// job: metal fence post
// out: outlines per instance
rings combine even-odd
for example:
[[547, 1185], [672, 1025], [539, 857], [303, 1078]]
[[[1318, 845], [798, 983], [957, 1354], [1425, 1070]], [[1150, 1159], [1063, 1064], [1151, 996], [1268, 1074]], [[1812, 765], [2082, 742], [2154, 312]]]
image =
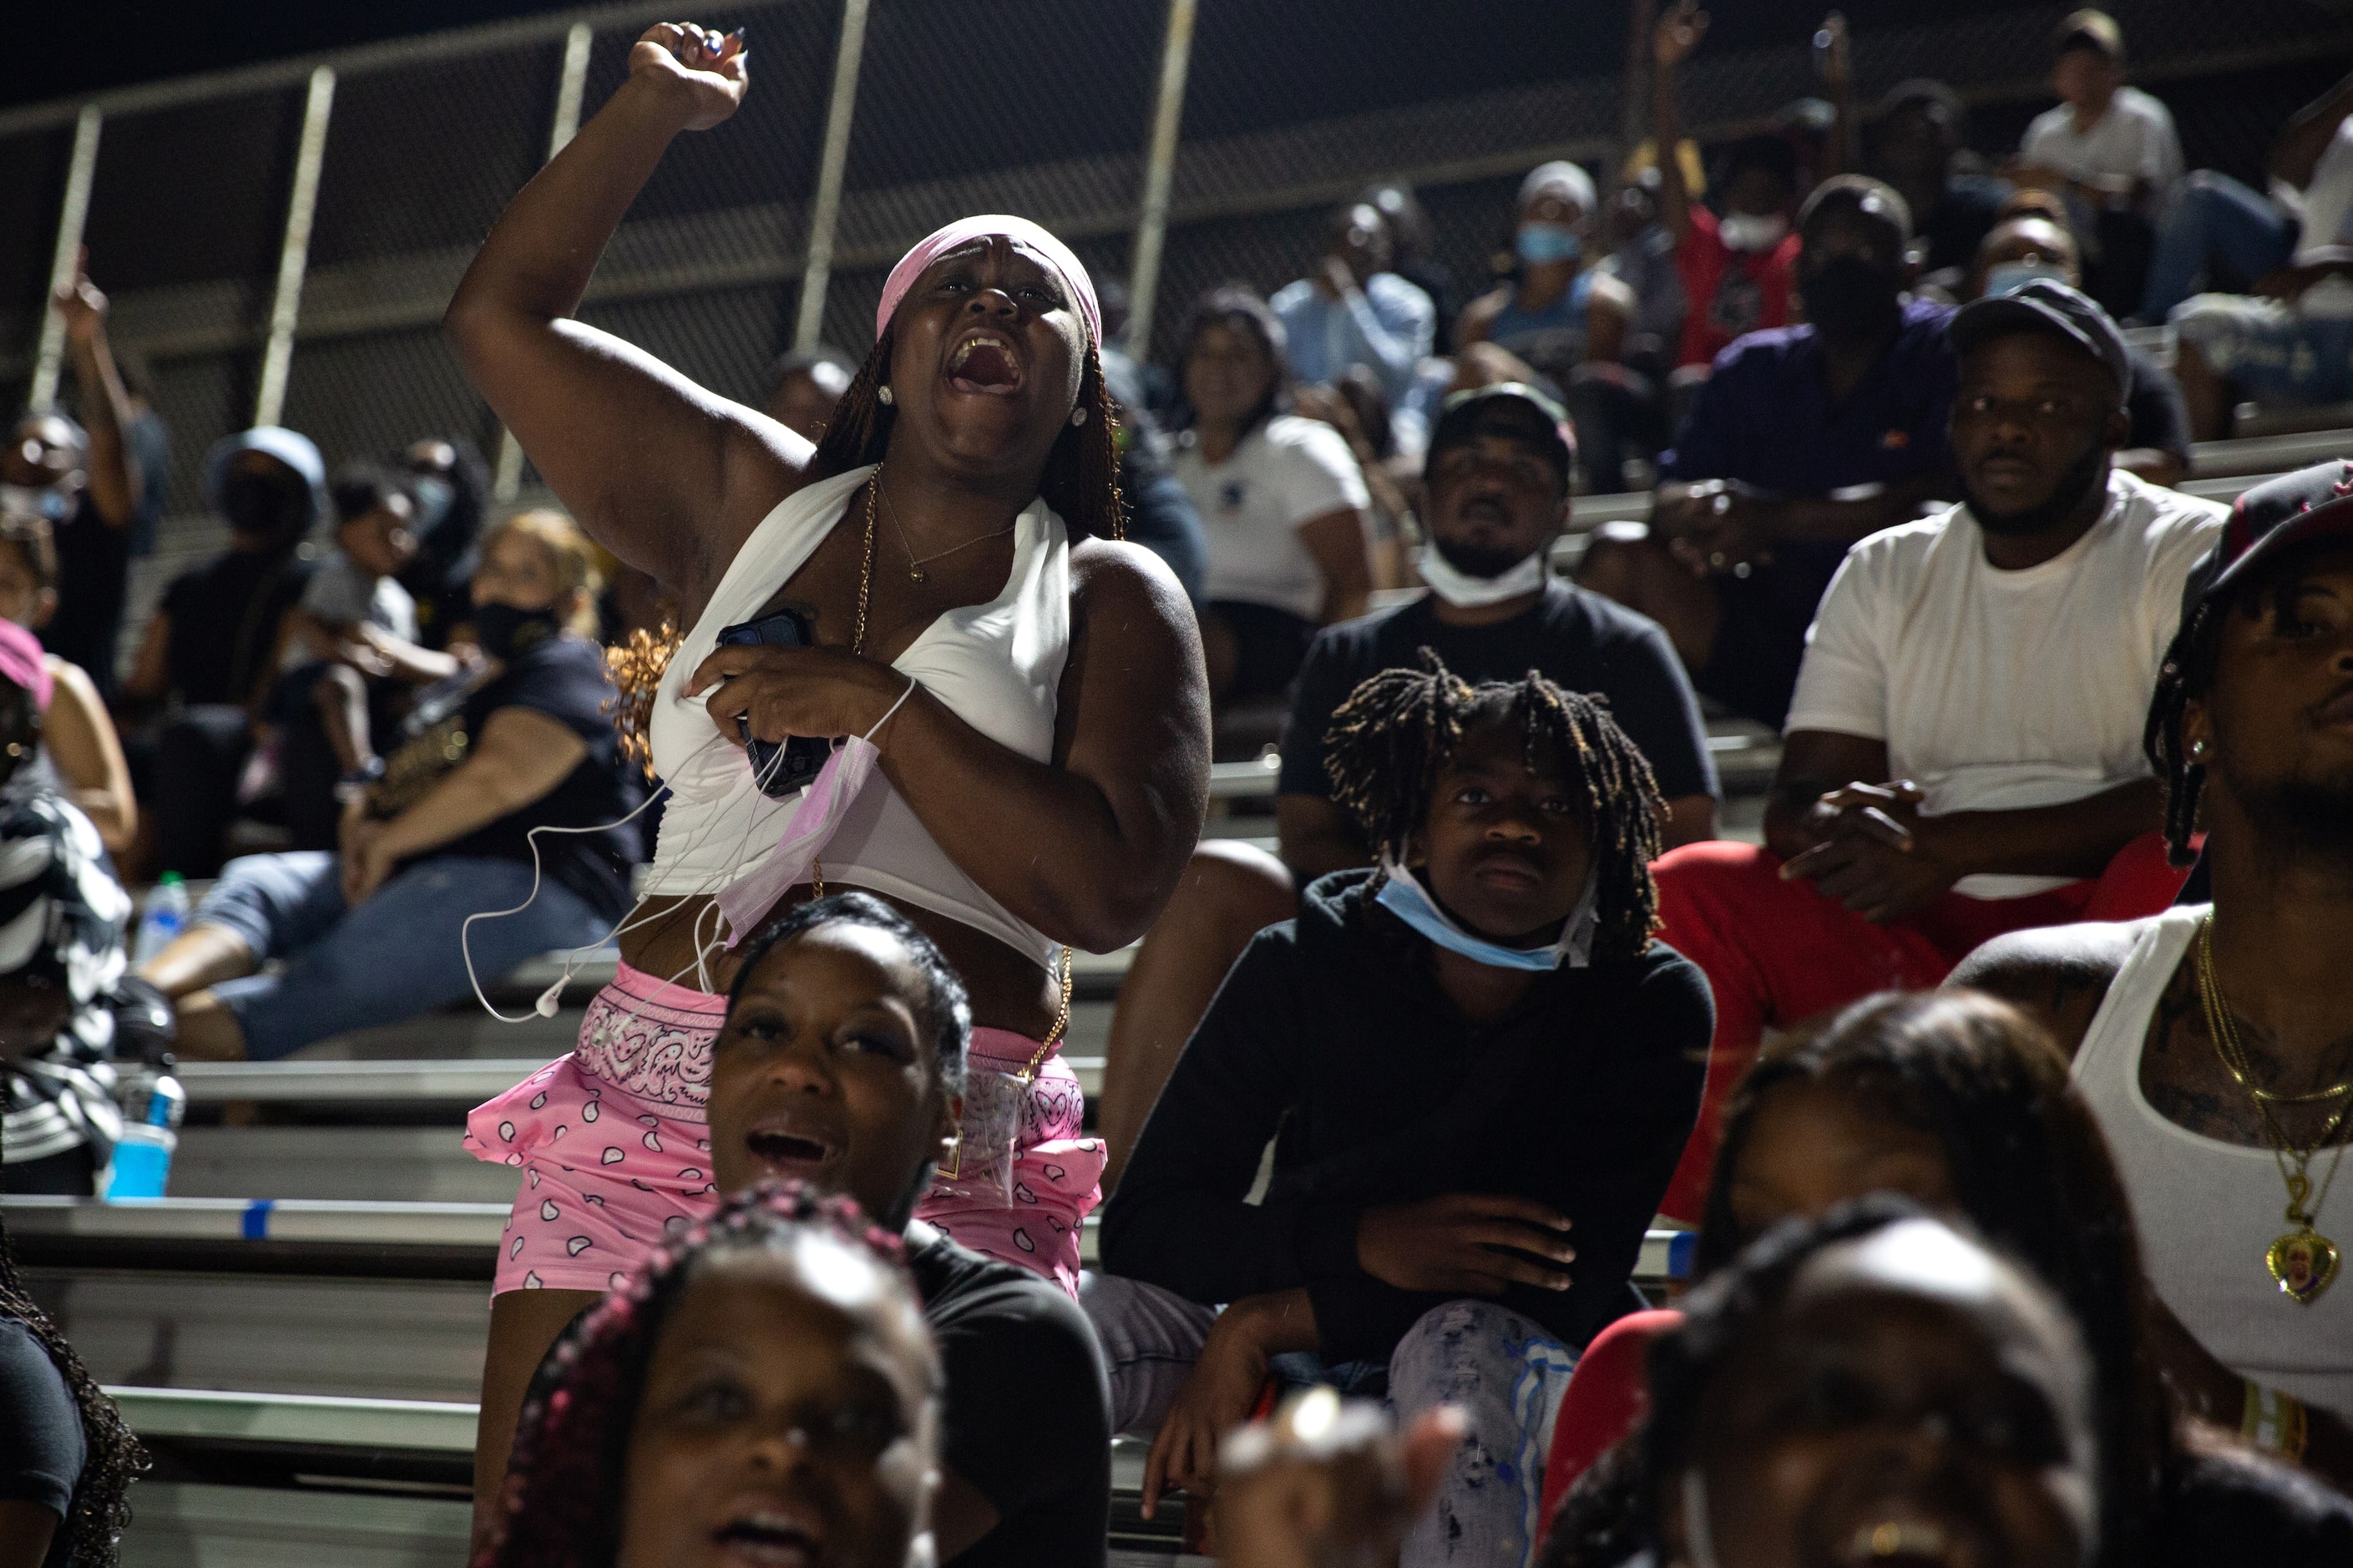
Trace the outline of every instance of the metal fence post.
[[336, 78], [332, 68], [320, 66], [311, 75], [254, 415], [256, 426], [276, 425], [282, 414]]
[[796, 352], [812, 351], [819, 342], [846, 165], [870, 0], [844, 0], [842, 24], [817, 186], [810, 211], [807, 256], [794, 340]]
[[61, 205], [50, 279], [50, 297], [46, 302], [27, 405], [37, 410], [53, 402], [58, 384], [65, 344], [63, 317], [55, 301], [57, 293], [73, 285], [79, 271], [80, 250], [93, 181], [102, 116], [96, 104], [84, 105], [78, 115], [67, 184]]
[[[579, 22], [569, 28], [560, 71], [557, 96], [546, 157], [551, 162], [576, 133], [583, 110], [594, 30], [588, 23]], [[512, 431], [501, 426], [493, 482], [493, 499], [503, 505], [513, 501], [520, 490], [524, 454]]]
[[1129, 277], [1131, 305], [1126, 342], [1132, 352], [1141, 354], [1148, 348], [1163, 249], [1198, 0], [1170, 0], [1158, 91], [1145, 166], [1143, 195]]

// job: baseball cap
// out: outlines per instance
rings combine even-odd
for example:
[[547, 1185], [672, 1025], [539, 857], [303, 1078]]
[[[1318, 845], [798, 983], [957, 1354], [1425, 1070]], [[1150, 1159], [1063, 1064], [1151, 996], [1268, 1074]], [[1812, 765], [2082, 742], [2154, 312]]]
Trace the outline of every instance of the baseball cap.
[[2353, 460], [2337, 459], [2280, 476], [2244, 491], [2236, 500], [2216, 545], [2194, 566], [2184, 587], [2183, 624], [2196, 607], [2235, 586], [2262, 565], [2301, 545], [2333, 540], [2353, 540]]
[[2005, 294], [1980, 299], [1961, 308], [1950, 321], [1947, 338], [1957, 354], [1996, 337], [2021, 331], [2055, 334], [2073, 343], [2102, 363], [2117, 384], [2119, 402], [2133, 382], [2130, 357], [2120, 331], [2105, 310], [2074, 288], [2051, 279], [2035, 279]]
[[1574, 460], [1575, 442], [1567, 415], [1559, 404], [1539, 389], [1524, 383], [1510, 382], [1464, 389], [1445, 399], [1429, 445], [1427, 460], [1434, 460], [1441, 450], [1465, 442], [1482, 430], [1525, 438], [1539, 446], [1567, 484]]
[[2124, 47], [2120, 25], [2108, 14], [2095, 8], [2084, 8], [2070, 14], [2062, 23], [2057, 32], [2057, 52], [2063, 54], [2079, 47], [2094, 48], [2114, 60], [2122, 60]]

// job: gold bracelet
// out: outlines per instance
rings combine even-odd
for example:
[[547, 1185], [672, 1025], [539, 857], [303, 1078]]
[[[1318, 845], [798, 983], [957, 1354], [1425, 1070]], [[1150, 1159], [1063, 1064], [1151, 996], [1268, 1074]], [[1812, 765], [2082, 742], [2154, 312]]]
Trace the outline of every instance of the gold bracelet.
[[2255, 1448], [2294, 1463], [2301, 1461], [2307, 1437], [2306, 1412], [2301, 1402], [2284, 1393], [2244, 1380], [2244, 1400], [2241, 1435]]

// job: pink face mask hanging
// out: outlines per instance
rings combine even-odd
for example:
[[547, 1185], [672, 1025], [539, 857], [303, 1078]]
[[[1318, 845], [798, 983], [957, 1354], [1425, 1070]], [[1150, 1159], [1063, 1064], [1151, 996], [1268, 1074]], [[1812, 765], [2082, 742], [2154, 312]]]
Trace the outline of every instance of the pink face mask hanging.
[[848, 737], [833, 752], [804, 793], [772, 854], [760, 867], [721, 889], [714, 900], [731, 928], [724, 946], [733, 950], [778, 902], [788, 889], [804, 879], [871, 777], [881, 752], [871, 738], [888, 723], [918, 685], [912, 679], [881, 721], [864, 735]]

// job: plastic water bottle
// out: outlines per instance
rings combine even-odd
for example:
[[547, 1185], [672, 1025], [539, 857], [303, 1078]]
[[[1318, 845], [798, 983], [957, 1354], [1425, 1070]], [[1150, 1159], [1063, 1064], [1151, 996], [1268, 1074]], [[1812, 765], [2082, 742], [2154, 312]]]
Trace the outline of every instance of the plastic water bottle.
[[110, 1202], [165, 1196], [171, 1161], [176, 1146], [176, 1130], [185, 1116], [187, 1101], [185, 1089], [169, 1070], [170, 1059], [137, 1069], [124, 1096], [124, 1125], [111, 1164], [104, 1197]]
[[184, 879], [176, 872], [165, 872], [148, 895], [137, 935], [132, 960], [134, 966], [146, 963], [162, 951], [185, 930], [191, 906]]

